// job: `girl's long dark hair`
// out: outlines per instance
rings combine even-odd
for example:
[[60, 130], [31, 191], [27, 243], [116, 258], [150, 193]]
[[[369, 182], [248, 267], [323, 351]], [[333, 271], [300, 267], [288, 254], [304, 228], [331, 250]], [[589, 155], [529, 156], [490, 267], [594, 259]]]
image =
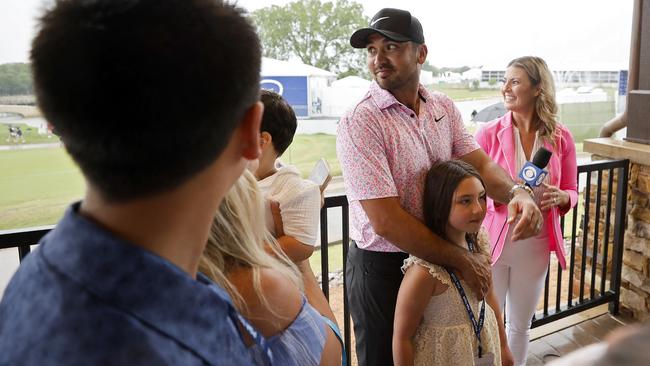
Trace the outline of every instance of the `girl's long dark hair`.
[[[427, 173], [425, 180], [425, 187], [423, 197], [423, 205], [424, 223], [431, 231], [446, 240], [449, 240], [446, 232], [446, 228], [451, 210], [454, 192], [462, 181], [467, 178], [474, 177], [478, 179], [485, 188], [483, 179], [474, 167], [469, 164], [459, 160], [449, 160], [434, 164]], [[476, 233], [467, 233], [467, 239], [477, 243]], [[478, 246], [474, 245], [475, 251], [478, 250]]]

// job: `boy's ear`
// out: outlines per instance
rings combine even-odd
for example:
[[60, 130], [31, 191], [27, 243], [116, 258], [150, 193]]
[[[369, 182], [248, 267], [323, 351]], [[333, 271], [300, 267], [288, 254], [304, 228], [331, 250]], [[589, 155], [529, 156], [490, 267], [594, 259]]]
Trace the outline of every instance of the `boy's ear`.
[[260, 133], [260, 146], [263, 148], [267, 145], [271, 143], [272, 143], [272, 135], [269, 133], [265, 131]]
[[243, 118], [240, 124], [239, 131], [241, 137], [242, 147], [241, 156], [249, 160], [257, 159], [260, 155], [260, 128], [264, 107], [263, 103], [258, 101], [251, 106], [245, 113]]

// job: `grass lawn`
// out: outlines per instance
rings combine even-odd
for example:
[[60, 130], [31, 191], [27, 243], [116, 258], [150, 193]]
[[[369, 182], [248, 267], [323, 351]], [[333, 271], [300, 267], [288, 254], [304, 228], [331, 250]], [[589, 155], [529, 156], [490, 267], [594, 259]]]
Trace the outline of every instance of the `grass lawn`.
[[486, 89], [470, 90], [469, 88], [446, 84], [435, 84], [428, 87], [431, 89], [444, 93], [456, 102], [460, 101], [478, 99], [483, 99], [501, 96], [499, 89]]
[[285, 162], [296, 166], [301, 172], [304, 177], [308, 177], [316, 162], [321, 158], [325, 158], [330, 165], [332, 177], [341, 175], [341, 168], [336, 156], [336, 149], [335, 144], [337, 136], [324, 134], [311, 134], [309, 135], [295, 135], [293, 142], [281, 158]]
[[[342, 244], [339, 243], [328, 246], [328, 254], [329, 272], [335, 272], [341, 270], [343, 266]], [[320, 274], [322, 270], [321, 263], [321, 250], [317, 248], [309, 259], [311, 267], [316, 275]]]
[[65, 208], [72, 202], [81, 198], [83, 193], [84, 181], [78, 169], [63, 148], [48, 148], [44, 149], [33, 149], [0, 151], [0, 165], [2, 172], [0, 179], [0, 230], [54, 224], [61, 216]]

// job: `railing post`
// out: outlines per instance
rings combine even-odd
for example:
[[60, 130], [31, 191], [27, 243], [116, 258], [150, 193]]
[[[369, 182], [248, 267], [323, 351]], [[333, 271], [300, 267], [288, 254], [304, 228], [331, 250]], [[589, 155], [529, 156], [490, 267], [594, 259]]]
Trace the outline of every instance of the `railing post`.
[[[595, 211], [594, 228], [592, 256], [591, 268], [590, 293], [590, 299], [594, 299], [596, 291], [596, 275], [598, 263], [598, 256], [599, 236], [601, 204], [602, 184], [602, 170], [599, 169], [597, 173], [597, 186], [595, 200]], [[606, 262], [602, 264], [606, 267]]]
[[31, 246], [37, 244], [55, 225], [49, 225], [47, 226], [43, 226], [17, 229], [7, 230], [0, 230], [0, 249], [17, 248], [18, 250], [19, 261], [22, 262], [27, 255], [31, 252]]
[[606, 283], [607, 273], [608, 249], [610, 241], [610, 234], [611, 218], [613, 185], [614, 169], [609, 169], [608, 180], [607, 197], [605, 223], [605, 228], [603, 241], [604, 245], [603, 252], [603, 263], [601, 279], [601, 291], [600, 289], [601, 296], [605, 294], [606, 291], [605, 287]]
[[579, 303], [583, 303], [584, 301], [585, 279], [586, 275], [587, 253], [589, 233], [590, 209], [591, 178], [591, 170], [587, 170], [586, 183], [584, 194], [584, 209], [582, 221], [582, 240], [581, 263], [580, 270]]
[[[327, 248], [328, 244], [327, 223], [327, 208], [341, 207], [342, 233], [342, 240], [343, 272], [343, 330], [344, 346], [346, 350], [346, 359], [347, 365], [351, 365], [351, 322], [347, 297], [346, 274], [347, 262], [347, 258], [349, 247], [349, 207], [346, 195], [334, 196], [326, 197], [325, 201], [320, 213], [321, 217], [321, 277], [325, 273], [328, 268], [328, 259]], [[329, 281], [329, 277], [323, 277], [323, 284], [327, 283], [328, 286], [322, 288], [329, 290]], [[325, 295], [329, 302], [329, 291]]]
[[343, 266], [343, 280], [344, 286], [343, 290], [344, 314], [344, 331], [345, 335], [344, 346], [346, 350], [346, 365], [351, 365], [351, 355], [352, 351], [351, 336], [351, 325], [347, 292], [346, 277], [347, 259], [349, 247], [349, 208], [347, 199], [342, 204], [342, 219], [343, 223], [342, 228], [343, 233], [342, 238]]
[[619, 313], [622, 264], [624, 237], [627, 219], [627, 190], [628, 182], [629, 160], [624, 160], [624, 166], [619, 169], [617, 184], [616, 203], [617, 201], [614, 228], [614, 246], [612, 262], [611, 284], [614, 294], [614, 301], [609, 304], [609, 312], [615, 316]]
[[327, 206], [323, 206], [320, 211], [320, 227], [321, 245], [320, 249], [321, 253], [321, 282], [322, 290], [329, 303], [329, 264], [328, 251], [329, 247], [328, 238], [328, 233]]
[[26, 256], [30, 253], [31, 247], [30, 249], [30, 245], [20, 245], [19, 247], [18, 245], [19, 257], [19, 261], [22, 262]]

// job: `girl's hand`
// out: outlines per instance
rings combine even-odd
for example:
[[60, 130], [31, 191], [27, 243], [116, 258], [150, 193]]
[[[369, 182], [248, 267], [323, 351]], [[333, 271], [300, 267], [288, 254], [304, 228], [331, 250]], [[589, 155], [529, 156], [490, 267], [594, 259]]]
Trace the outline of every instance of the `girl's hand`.
[[542, 199], [540, 203], [540, 209], [545, 211], [555, 206], [558, 207], [567, 207], [570, 203], [569, 194], [558, 188], [558, 187], [543, 183], [544, 187], [546, 188], [546, 192], [543, 193]]
[[283, 223], [280, 209], [279, 204], [279, 202], [270, 200], [269, 202], [274, 223], [275, 231], [275, 237], [278, 238], [284, 236]]
[[504, 366], [514, 366], [514, 358], [507, 344], [507, 342], [505, 345], [501, 344], [501, 365]]

